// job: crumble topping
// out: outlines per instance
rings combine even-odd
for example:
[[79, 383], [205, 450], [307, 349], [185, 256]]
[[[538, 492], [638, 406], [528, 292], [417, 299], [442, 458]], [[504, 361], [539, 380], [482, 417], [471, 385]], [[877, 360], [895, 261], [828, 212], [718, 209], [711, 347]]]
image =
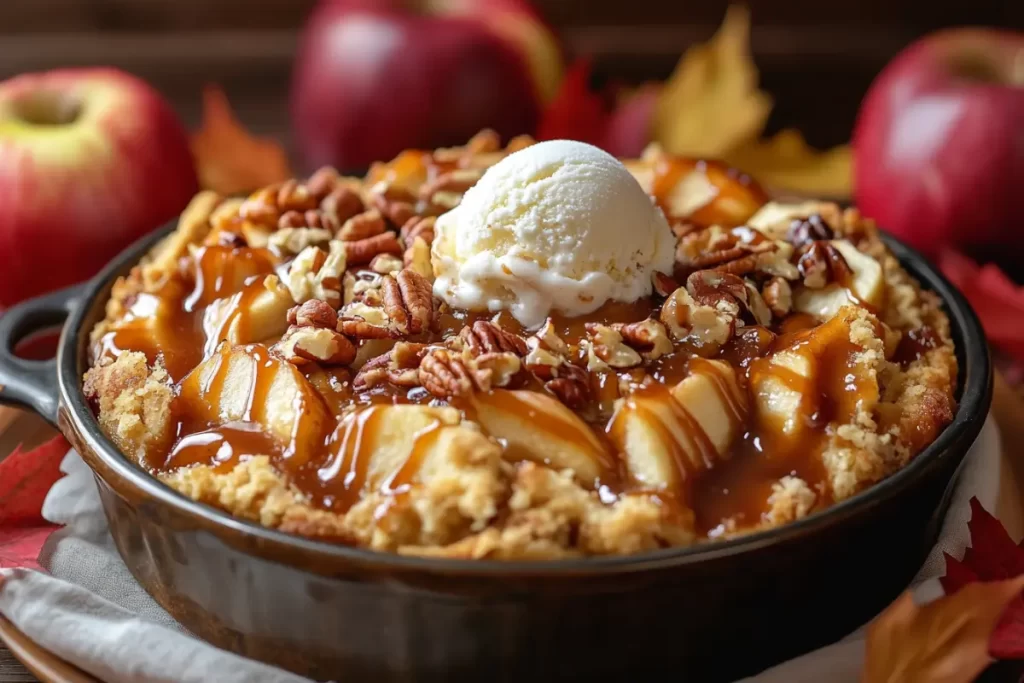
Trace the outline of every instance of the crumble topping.
[[[238, 199], [200, 192], [183, 214], [177, 229], [113, 287], [105, 318], [91, 331], [92, 359], [83, 386], [104, 431], [124, 453], [176, 491], [239, 517], [303, 536], [404, 554], [469, 558], [536, 559], [635, 552], [705, 542], [789, 523], [857, 493], [907, 464], [954, 418], [957, 368], [948, 321], [935, 294], [921, 290], [879, 239], [873, 221], [829, 203], [776, 204], [747, 177], [651, 149], [626, 165], [664, 212], [678, 241], [674, 269], [654, 275], [652, 296], [629, 304], [610, 302], [582, 319], [553, 315], [538, 328], [526, 329], [508, 315], [455, 310], [433, 298], [430, 253], [436, 216], [456, 206], [489, 166], [532, 141], [519, 137], [504, 149], [486, 132], [461, 148], [406, 153], [358, 178], [345, 178], [330, 169]], [[687, 194], [698, 173], [720, 193]]]

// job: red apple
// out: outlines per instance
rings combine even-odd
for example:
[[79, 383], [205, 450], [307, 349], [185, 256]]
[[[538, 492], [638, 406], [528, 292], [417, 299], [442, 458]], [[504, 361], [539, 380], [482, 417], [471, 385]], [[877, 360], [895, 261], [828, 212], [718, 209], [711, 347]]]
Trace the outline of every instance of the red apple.
[[168, 105], [153, 89], [133, 76], [111, 69], [66, 69], [19, 76], [0, 84], [0, 259], [0, 306], [87, 279], [134, 239], [176, 216], [198, 189], [186, 133]]
[[491, 127], [505, 137], [533, 131], [542, 102], [554, 92], [561, 74], [561, 56], [551, 34], [524, 0], [322, 0], [312, 13], [302, 35], [294, 72], [291, 110], [298, 152], [309, 169], [327, 163], [346, 170], [362, 169], [374, 161], [390, 159], [404, 149], [462, 144], [481, 128]]
[[933, 34], [904, 49], [882, 72], [871, 87], [861, 107], [854, 134], [856, 200], [863, 212], [888, 230], [933, 256], [942, 245], [985, 248], [998, 243], [1024, 248], [1024, 187], [1024, 37], [1024, 33], [981, 29], [956, 29]]

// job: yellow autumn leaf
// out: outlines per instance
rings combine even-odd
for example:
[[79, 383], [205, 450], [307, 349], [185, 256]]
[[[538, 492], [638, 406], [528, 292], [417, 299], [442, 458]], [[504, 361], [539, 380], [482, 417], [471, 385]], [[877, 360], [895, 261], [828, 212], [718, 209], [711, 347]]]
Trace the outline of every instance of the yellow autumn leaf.
[[200, 129], [192, 135], [191, 146], [201, 187], [225, 195], [245, 194], [261, 187], [286, 180], [292, 176], [285, 151], [276, 140], [252, 136], [235, 117], [225, 94], [217, 85], [207, 85], [203, 92], [203, 117]]
[[671, 154], [705, 157], [717, 157], [745, 142], [757, 138], [763, 129], [772, 105], [770, 97], [758, 89], [758, 73], [750, 55], [750, 18], [748, 9], [743, 6], [729, 6], [720, 28], [708, 43], [693, 46], [686, 51], [665, 86], [653, 118], [653, 137]]
[[825, 151], [818, 151], [808, 146], [799, 131], [789, 129], [778, 132], [772, 139], [751, 141], [724, 154], [722, 158], [731, 165], [741, 169], [756, 178], [766, 187], [774, 191], [788, 191], [815, 197], [844, 200], [850, 196], [852, 183], [852, 151], [849, 145], [841, 145]]
[[841, 200], [849, 198], [852, 182], [852, 152], [846, 144], [823, 152], [810, 148], [797, 130], [784, 130], [768, 140], [761, 139], [772, 105], [771, 98], [758, 88], [758, 72], [750, 54], [750, 14], [745, 6], [732, 5], [728, 9], [721, 27], [708, 43], [693, 46], [684, 54], [670, 79], [665, 83], [653, 117], [653, 139], [671, 154], [688, 157], [720, 159], [749, 173], [767, 187], [778, 193], [820, 196]]

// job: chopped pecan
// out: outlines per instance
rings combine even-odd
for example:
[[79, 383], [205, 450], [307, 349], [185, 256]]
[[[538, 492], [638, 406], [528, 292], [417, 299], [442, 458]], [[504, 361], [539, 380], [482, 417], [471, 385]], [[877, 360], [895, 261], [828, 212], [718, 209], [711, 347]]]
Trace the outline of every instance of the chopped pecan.
[[273, 185], [256, 191], [246, 198], [239, 207], [239, 216], [246, 221], [270, 227], [275, 226], [280, 214], [278, 209], [277, 198], [279, 186]]
[[294, 179], [291, 179], [284, 182], [279, 188], [276, 195], [276, 204], [278, 211], [283, 212], [294, 211], [298, 211], [302, 212], [316, 208], [318, 203], [316, 198], [310, 193], [306, 186]]
[[812, 289], [819, 289], [824, 287], [832, 281], [849, 282], [853, 277], [853, 272], [843, 256], [834, 245], [826, 241], [815, 241], [806, 246], [799, 258], [797, 267], [803, 279], [803, 284]]
[[289, 324], [301, 327], [310, 327], [336, 329], [337, 324], [337, 312], [327, 302], [316, 299], [312, 299], [290, 309], [287, 314], [287, 320]]
[[537, 346], [531, 349], [523, 359], [523, 363], [528, 370], [537, 377], [542, 380], [549, 380], [558, 377], [560, 369], [566, 362], [565, 358], [547, 349]]
[[466, 151], [470, 154], [477, 154], [493, 152], [497, 151], [501, 149], [501, 144], [500, 135], [492, 129], [488, 128], [484, 128], [477, 132], [466, 144]]
[[394, 331], [400, 334], [419, 334], [429, 329], [433, 322], [434, 310], [432, 286], [424, 277], [408, 269], [403, 269], [393, 276], [388, 275], [383, 278], [381, 287], [383, 296], [384, 310]]
[[669, 275], [655, 271], [652, 276], [653, 287], [655, 292], [660, 296], [667, 297], [679, 287], [679, 285], [674, 278]]
[[459, 334], [459, 339], [462, 343], [475, 357], [485, 353], [511, 352], [521, 357], [526, 355], [528, 351], [526, 342], [519, 336], [507, 331], [490, 321], [478, 320], [471, 325], [464, 327]]
[[333, 219], [335, 223], [342, 225], [349, 219], [364, 211], [364, 204], [358, 193], [350, 187], [340, 186], [331, 191], [320, 203], [321, 210]]
[[324, 245], [330, 242], [333, 236], [332, 232], [319, 228], [310, 228], [300, 227], [298, 228], [284, 228], [271, 233], [268, 238], [267, 245], [279, 253], [289, 255], [298, 254], [308, 247]]
[[416, 215], [414, 200], [411, 196], [407, 198], [396, 198], [395, 191], [392, 187], [388, 193], [373, 192], [370, 196], [371, 203], [391, 224], [397, 228], [403, 225], [411, 218]]
[[295, 228], [301, 228], [305, 227], [329, 230], [332, 233], [337, 230], [337, 225], [333, 218], [318, 210], [312, 209], [303, 212], [291, 210], [281, 215], [278, 221], [278, 229]]
[[347, 365], [355, 359], [356, 348], [351, 341], [335, 330], [319, 327], [296, 327], [290, 327], [280, 341], [273, 345], [272, 350], [275, 354], [292, 363], [298, 365], [311, 361], [327, 365]]
[[511, 352], [499, 352], [497, 353], [486, 353], [474, 358], [478, 374], [489, 373], [486, 380], [491, 388], [508, 386], [523, 367], [519, 356]]
[[640, 352], [643, 357], [648, 360], [653, 360], [673, 352], [674, 346], [663, 324], [656, 320], [650, 318], [642, 321], [630, 323], [616, 323], [609, 326], [621, 335], [623, 341], [632, 348]]
[[399, 255], [403, 253], [402, 246], [399, 242], [395, 233], [389, 231], [372, 237], [350, 242], [344, 242], [349, 265], [366, 265], [378, 254], [387, 253]]
[[740, 310], [739, 304], [733, 296], [726, 294], [716, 299], [706, 297], [704, 302], [698, 302], [686, 287], [680, 287], [664, 303], [659, 317], [674, 339], [693, 345], [706, 353], [714, 353], [731, 338], [736, 328]]
[[436, 216], [431, 216], [423, 217], [419, 216], [415, 216], [411, 218], [401, 227], [400, 234], [406, 245], [411, 245], [416, 237], [421, 237], [428, 245], [433, 242], [435, 235], [435, 228]]
[[637, 351], [625, 343], [620, 332], [609, 326], [597, 323], [586, 323], [585, 327], [588, 333], [592, 338], [591, 342], [582, 344], [587, 348], [588, 370], [606, 370], [610, 367], [615, 368], [630, 368], [641, 364], [643, 359]]
[[337, 240], [330, 240], [327, 253], [318, 247], [310, 246], [302, 250], [291, 263], [286, 279], [286, 284], [294, 300], [299, 304], [312, 299], [326, 300], [333, 308], [341, 305], [341, 276], [345, 272], [346, 260], [343, 243]]
[[531, 136], [527, 134], [522, 134], [511, 138], [505, 148], [506, 154], [511, 154], [536, 144], [537, 141]]
[[443, 211], [449, 211], [457, 207], [461, 202], [463, 195], [460, 193], [441, 191], [433, 194], [431, 198], [431, 203], [435, 209], [439, 209]]
[[836, 233], [818, 212], [805, 218], [794, 220], [787, 231], [786, 240], [798, 248], [816, 241], [825, 241], [834, 239]]
[[424, 354], [428, 347], [424, 344], [404, 342], [397, 342], [393, 348], [386, 353], [370, 360], [360, 369], [353, 381], [353, 387], [357, 390], [365, 390], [386, 381], [397, 386], [406, 387], [420, 386], [418, 369]]
[[347, 241], [358, 241], [384, 233], [386, 229], [386, 224], [380, 212], [376, 209], [371, 209], [355, 215], [347, 219], [338, 232], [338, 238]]
[[590, 399], [590, 386], [588, 373], [580, 367], [567, 362], [562, 368], [563, 375], [544, 383], [544, 387], [553, 394], [563, 403], [572, 408], [576, 408], [585, 404]]
[[420, 384], [433, 396], [444, 399], [450, 399], [469, 396], [475, 391], [488, 391], [491, 387], [490, 383], [493, 371], [480, 372], [471, 357], [462, 356], [446, 349], [434, 349], [424, 356], [419, 369]]
[[781, 318], [787, 315], [792, 309], [792, 291], [790, 285], [785, 279], [776, 276], [771, 278], [762, 288], [762, 296], [768, 307], [775, 316]]
[[431, 258], [431, 252], [429, 244], [422, 236], [416, 236], [403, 255], [403, 263], [405, 267], [417, 273], [429, 281], [433, 282], [434, 276]]
[[478, 182], [483, 175], [484, 169], [456, 169], [439, 175], [431, 181], [423, 184], [419, 189], [420, 199], [429, 200], [436, 192], [448, 192], [462, 194]]
[[388, 274], [402, 269], [404, 264], [403, 259], [391, 254], [379, 254], [369, 263], [369, 269], [378, 274]]
[[384, 339], [394, 336], [388, 324], [388, 319], [383, 309], [370, 306], [362, 302], [357, 301], [345, 306], [338, 320], [337, 329], [346, 335], [358, 339]]
[[305, 184], [307, 189], [317, 203], [321, 201], [334, 190], [339, 178], [337, 170], [329, 166], [323, 166], [313, 173], [308, 179]]
[[687, 289], [697, 302], [714, 307], [725, 297], [729, 297], [738, 302], [745, 301], [747, 294], [746, 284], [743, 279], [735, 275], [712, 270], [702, 270], [691, 274], [687, 279]]

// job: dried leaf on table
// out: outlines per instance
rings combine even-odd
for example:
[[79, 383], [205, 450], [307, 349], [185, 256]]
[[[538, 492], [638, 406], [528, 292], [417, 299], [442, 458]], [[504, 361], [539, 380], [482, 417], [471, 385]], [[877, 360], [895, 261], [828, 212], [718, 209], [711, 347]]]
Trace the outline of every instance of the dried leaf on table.
[[225, 93], [217, 86], [209, 85], [203, 89], [203, 120], [200, 129], [192, 136], [191, 145], [197, 168], [197, 174], [203, 188], [215, 191], [223, 195], [244, 194], [263, 186], [287, 180], [293, 175], [283, 147], [272, 139], [255, 137], [245, 130], [233, 113]]
[[838, 146], [825, 151], [818, 151], [808, 146], [799, 131], [789, 129], [778, 132], [772, 139], [753, 141], [731, 150], [723, 155], [724, 160], [757, 178], [766, 187], [792, 190], [818, 197], [844, 199], [850, 196], [852, 188], [852, 151], [849, 145]]
[[756, 138], [761, 134], [772, 106], [771, 97], [758, 89], [758, 74], [750, 56], [750, 11], [744, 6], [730, 6], [718, 31], [708, 43], [693, 46], [685, 52], [674, 72], [666, 83], [654, 115], [653, 136], [670, 153], [690, 156], [717, 157]]
[[0, 462], [0, 530], [16, 526], [34, 525], [44, 522], [41, 513], [42, 504], [48, 491], [62, 475], [59, 468], [62, 460], [71, 447], [63, 436], [57, 436], [31, 451], [22, 451], [20, 447]]
[[[957, 560], [946, 553], [946, 575], [940, 580], [947, 595], [955, 594], [968, 586], [980, 582], [988, 582], [1021, 577], [1024, 573], [1024, 549], [1014, 543], [999, 520], [985, 510], [974, 497], [971, 501], [971, 518], [968, 524], [971, 542], [962, 560]], [[1018, 594], [1007, 605], [1005, 610], [991, 634], [988, 652], [992, 657], [1000, 659], [1024, 659], [1024, 599]]]
[[867, 632], [863, 683], [970, 683], [993, 661], [989, 653], [989, 638], [1006, 607], [1024, 589], [1024, 576], [1002, 581], [970, 584], [954, 595], [943, 597], [924, 605], [916, 605], [910, 592], [905, 592], [872, 623]]
[[59, 527], [46, 522], [41, 515], [42, 504], [49, 490], [62, 475], [59, 466], [70, 447], [64, 437], [58, 436], [29, 451], [23, 451], [19, 448], [0, 462], [0, 567], [25, 567], [38, 568], [37, 559], [42, 546], [47, 537]]
[[971, 259], [959, 252], [948, 249], [939, 253], [938, 262], [940, 269], [960, 290], [968, 300], [981, 320], [987, 336], [992, 344], [1019, 361], [1024, 361], [1024, 287], [1019, 286], [994, 264], [980, 266]]

